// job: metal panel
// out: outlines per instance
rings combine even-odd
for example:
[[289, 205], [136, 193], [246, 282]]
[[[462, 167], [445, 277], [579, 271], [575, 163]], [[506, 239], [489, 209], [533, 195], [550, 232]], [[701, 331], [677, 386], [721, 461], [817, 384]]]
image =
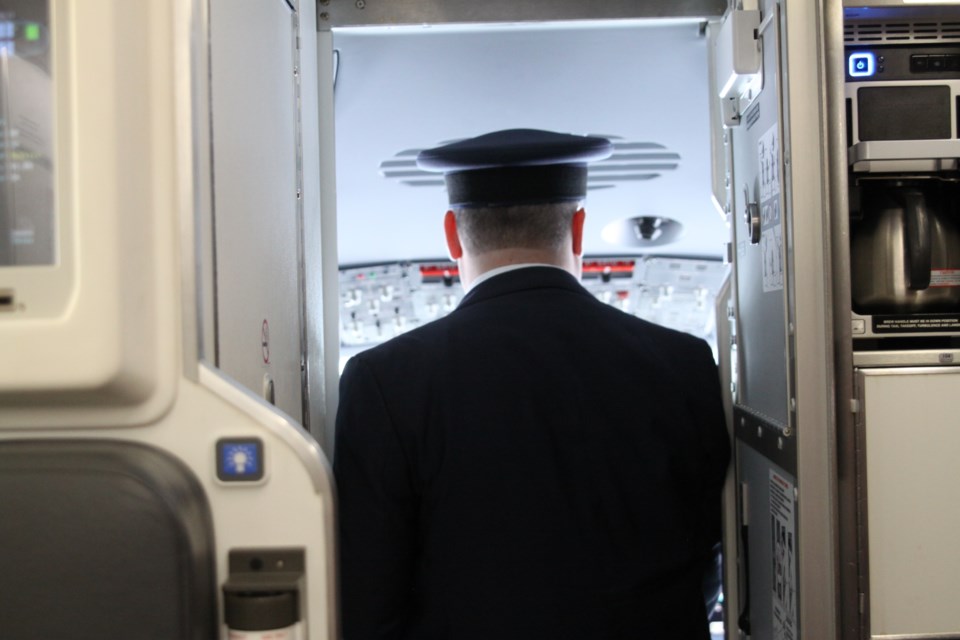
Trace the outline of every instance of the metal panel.
[[271, 380], [276, 405], [299, 421], [302, 417], [300, 300], [298, 260], [299, 232], [297, 186], [298, 157], [295, 88], [295, 18], [288, 5], [280, 0], [212, 0], [211, 5], [212, 108], [218, 323], [218, 367], [255, 393], [267, 395]]
[[776, 425], [770, 423], [755, 415], [751, 414], [740, 407], [735, 407], [733, 415], [734, 420], [733, 427], [737, 439], [765, 457], [772, 463], [777, 465], [793, 475], [797, 475], [797, 439], [784, 435], [782, 430]]
[[[780, 100], [778, 46], [779, 25], [775, 19], [762, 33], [763, 89], [746, 112], [743, 124], [732, 130], [733, 168], [731, 179], [735, 208], [733, 226], [736, 255], [735, 262], [738, 314], [738, 347], [742, 364], [737, 401], [752, 412], [785, 430], [788, 425], [788, 402], [786, 352], [786, 304], [785, 300], [782, 205], [782, 163], [780, 159]], [[745, 221], [750, 204], [760, 207], [761, 223], [760, 236], [753, 245]], [[767, 16], [776, 4], [763, 8]]]
[[960, 368], [863, 370], [858, 374], [858, 386], [863, 401], [862, 426], [865, 445], [867, 533], [869, 539], [870, 637], [931, 637], [939, 634], [960, 637], [960, 610], [956, 605], [956, 577], [960, 572], [960, 551], [956, 534], [960, 527], [960, 512], [957, 508], [956, 488], [960, 481], [956, 460], [960, 451], [960, 433], [957, 429], [956, 399], [960, 393]]
[[591, 3], [566, 0], [547, 0], [518, 2], [514, 0], [488, 0], [481, 2], [474, 0], [317, 0], [318, 22], [320, 28], [373, 25], [431, 24], [560, 20], [588, 20], [630, 18], [719, 18], [727, 8], [727, 0], [652, 0], [641, 2], [634, 0], [611, 0]]
[[[799, 631], [797, 579], [797, 526], [795, 496], [796, 478], [750, 447], [737, 442], [738, 478], [744, 487], [741, 498], [742, 532], [742, 552], [741, 563], [745, 570], [750, 594], [740, 594], [741, 607], [739, 612], [730, 612], [731, 617], [740, 613], [740, 629], [755, 638], [800, 638]], [[812, 634], [801, 637], [819, 637]]]

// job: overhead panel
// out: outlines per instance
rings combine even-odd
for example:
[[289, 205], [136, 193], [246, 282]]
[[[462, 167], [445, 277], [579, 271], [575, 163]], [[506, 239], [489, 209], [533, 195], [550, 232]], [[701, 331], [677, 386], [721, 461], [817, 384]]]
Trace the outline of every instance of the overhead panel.
[[720, 18], [727, 7], [727, 0], [656, 0], [638, 3], [634, 0], [612, 0], [592, 3], [561, 0], [517, 2], [513, 0], [487, 0], [483, 2], [466, 0], [317, 0], [318, 28], [324, 30], [329, 28], [374, 25], [444, 24], [465, 23], [546, 21], [627, 19]]
[[[610, 139], [613, 146], [613, 153], [610, 157], [592, 164], [588, 167], [587, 190], [612, 187], [621, 182], [649, 180], [659, 177], [661, 173], [676, 170], [681, 159], [680, 155], [655, 142], [623, 140], [620, 136], [605, 134], [589, 133]], [[411, 186], [428, 186], [443, 187], [445, 183], [442, 175], [418, 168], [416, 158], [421, 149], [405, 149], [380, 163], [380, 174], [386, 178], [396, 180], [403, 184]], [[452, 143], [456, 140], [438, 142], [437, 145]]]

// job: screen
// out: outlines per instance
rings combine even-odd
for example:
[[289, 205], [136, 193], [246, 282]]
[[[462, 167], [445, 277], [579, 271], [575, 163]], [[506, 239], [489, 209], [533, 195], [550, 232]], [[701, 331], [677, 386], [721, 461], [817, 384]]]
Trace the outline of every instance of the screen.
[[54, 201], [52, 93], [48, 3], [24, 0], [4, 0], [0, 5], [0, 267], [56, 264], [56, 225]]

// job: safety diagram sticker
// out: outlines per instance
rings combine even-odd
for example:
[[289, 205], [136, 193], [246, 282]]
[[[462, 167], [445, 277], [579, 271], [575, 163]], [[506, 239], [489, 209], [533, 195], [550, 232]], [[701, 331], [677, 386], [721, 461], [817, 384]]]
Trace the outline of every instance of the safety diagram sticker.
[[951, 287], [960, 286], [960, 269], [939, 269], [933, 268], [931, 272], [930, 287]]
[[780, 206], [780, 174], [778, 129], [776, 123], [762, 135], [758, 142], [761, 224], [761, 234], [760, 243], [762, 266], [762, 285], [765, 293], [784, 289], [784, 270], [782, 261], [783, 251], [783, 239]]
[[770, 506], [773, 559], [773, 640], [796, 640], [798, 636], [797, 620], [795, 514], [794, 489], [792, 482], [770, 469]]

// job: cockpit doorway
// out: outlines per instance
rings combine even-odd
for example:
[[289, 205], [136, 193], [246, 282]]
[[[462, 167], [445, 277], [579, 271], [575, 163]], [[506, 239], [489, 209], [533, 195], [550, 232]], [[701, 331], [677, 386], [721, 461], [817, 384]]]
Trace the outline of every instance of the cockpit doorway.
[[[336, 169], [326, 177], [324, 217], [336, 210], [337, 300], [328, 297], [326, 322], [337, 322], [339, 358], [334, 372], [328, 357], [328, 406], [335, 406], [335, 386], [329, 383], [352, 355], [451, 311], [462, 294], [453, 263], [447, 258], [441, 223], [446, 204], [442, 178], [417, 170], [414, 156], [421, 149], [499, 129], [525, 127], [606, 136], [615, 143], [615, 155], [589, 175], [584, 285], [600, 299], [633, 314], [706, 338], [718, 353], [715, 304], [729, 270], [723, 259], [729, 232], [711, 197], [711, 117], [708, 22], [719, 19], [726, 7], [716, 2], [673, 9], [675, 15], [566, 16], [567, 6], [525, 16], [491, 7], [470, 13], [457, 4], [442, 13], [424, 3], [409, 3], [389, 15], [372, 6], [373, 11], [330, 12], [318, 15], [320, 65], [329, 64], [333, 92], [321, 101], [332, 105], [335, 142], [322, 142], [321, 156]], [[717, 608], [711, 627], [714, 639], [724, 637], [722, 606]]]

